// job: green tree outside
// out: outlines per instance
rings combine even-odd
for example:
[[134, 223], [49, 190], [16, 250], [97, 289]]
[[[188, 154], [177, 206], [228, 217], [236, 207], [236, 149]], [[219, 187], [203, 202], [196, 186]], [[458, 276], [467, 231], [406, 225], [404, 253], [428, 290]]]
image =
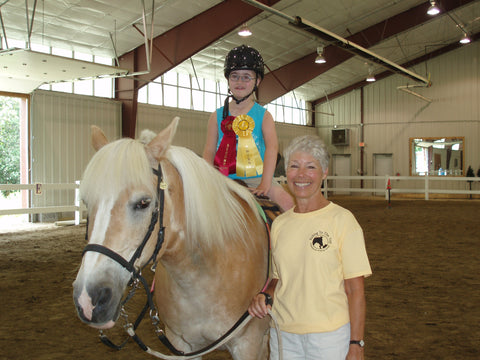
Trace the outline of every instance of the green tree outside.
[[[6, 97], [0, 96], [0, 184], [20, 184], [20, 100], [16, 98]], [[6, 197], [14, 191], [2, 191], [3, 195]]]

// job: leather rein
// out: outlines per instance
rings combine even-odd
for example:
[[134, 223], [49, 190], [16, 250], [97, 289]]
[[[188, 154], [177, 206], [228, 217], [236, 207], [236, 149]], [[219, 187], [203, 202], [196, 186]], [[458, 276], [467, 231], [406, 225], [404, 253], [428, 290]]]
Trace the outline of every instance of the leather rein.
[[[157, 199], [152, 215], [149, 227], [142, 242], [129, 261], [112, 250], [102, 245], [96, 244], [87, 244], [82, 252], [82, 256], [87, 252], [91, 251], [100, 253], [110, 258], [118, 263], [123, 267], [132, 275], [129, 284], [132, 288], [121, 303], [120, 315], [124, 318], [126, 323], [125, 328], [127, 333], [137, 344], [141, 349], [153, 355], [167, 359], [172, 357], [153, 351], [147, 346], [143, 342], [135, 332], [148, 310], [158, 338], [171, 352], [180, 358], [185, 359], [200, 356], [214, 350], [225, 342], [236, 330], [240, 330], [250, 320], [248, 310], [240, 318], [226, 333], [209, 345], [199, 350], [188, 353], [179, 350], [169, 341], [164, 332], [159, 326], [160, 320], [153, 299], [153, 286], [150, 290], [148, 283], [142, 275], [142, 270], [152, 261], [154, 270], [157, 262], [157, 256], [164, 242], [165, 228], [163, 221], [165, 192], [167, 185], [163, 180], [162, 168], [159, 163], [158, 169], [152, 169], [153, 173], [157, 176]], [[145, 290], [147, 297], [147, 302], [143, 309], [133, 324], [128, 321], [128, 316], [124, 310], [124, 306], [133, 296], [140, 283]], [[157, 242], [153, 253], [151, 257], [141, 269], [136, 269], [134, 263], [140, 258], [145, 247], [158, 221], [159, 225], [159, 231], [157, 237]], [[106, 345], [114, 349], [119, 350], [125, 346], [129, 338], [128, 338], [119, 345], [114, 344], [100, 329], [100, 339]], [[88, 242], [88, 218], [85, 238]], [[265, 223], [268, 233], [268, 224]]]

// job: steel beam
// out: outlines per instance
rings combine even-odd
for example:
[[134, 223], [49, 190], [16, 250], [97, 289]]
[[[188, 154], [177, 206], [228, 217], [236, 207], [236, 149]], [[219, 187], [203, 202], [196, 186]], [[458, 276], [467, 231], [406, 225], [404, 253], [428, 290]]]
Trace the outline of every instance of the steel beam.
[[[463, 45], [456, 41], [454, 43], [450, 44], [414, 59], [402, 64], [402, 66], [407, 67], [411, 67], [429, 60], [464, 46], [469, 46], [467, 45]], [[349, 92], [365, 86], [370, 84], [364, 80], [352, 84], [342, 89], [329, 94], [324, 97], [311, 101], [314, 108], [317, 105], [324, 103], [340, 96], [344, 95]], [[385, 71], [375, 75], [377, 81], [385, 78], [389, 76], [394, 75], [394, 73], [390, 71]], [[477, 33], [470, 36], [472, 43], [480, 39], [480, 33]]]
[[[240, 0], [226, 0], [213, 7], [160, 35], [153, 40], [153, 49], [150, 73], [138, 76], [134, 79], [126, 78], [116, 78], [116, 93], [115, 97], [123, 103], [122, 120], [122, 135], [128, 137], [134, 137], [135, 133], [137, 102], [137, 96], [139, 88], [186, 60], [261, 12], [258, 8], [249, 5]], [[147, 58], [137, 55], [145, 53], [145, 44], [119, 57], [119, 66], [135, 72], [147, 69]], [[262, 2], [268, 5], [273, 5], [280, 0], [263, 0]]]
[[[328, 58], [328, 62], [320, 67], [314, 61], [317, 54], [313, 52], [300, 59], [281, 67], [266, 75], [259, 87], [258, 94], [259, 103], [266, 104], [322, 74], [356, 55], [357, 50], [363, 52], [362, 48], [366, 49], [390, 37], [410, 29], [432, 19], [426, 12], [430, 3], [425, 2], [404, 12], [378, 23], [347, 38], [342, 41], [323, 29], [317, 29], [307, 23], [303, 30], [334, 43], [324, 48], [324, 56]], [[443, 12], [448, 12], [476, 0], [443, 0], [441, 3]], [[298, 27], [303, 26], [304, 21], [293, 18], [292, 25]], [[388, 63], [387, 67], [394, 71]], [[243, 0], [250, 3], [252, 0]], [[358, 47], [351, 46], [355, 43]]]

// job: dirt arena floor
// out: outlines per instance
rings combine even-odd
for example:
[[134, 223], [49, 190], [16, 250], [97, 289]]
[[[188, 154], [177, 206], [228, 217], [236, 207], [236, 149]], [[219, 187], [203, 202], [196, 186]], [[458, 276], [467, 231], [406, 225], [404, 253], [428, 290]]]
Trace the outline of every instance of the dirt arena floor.
[[[330, 198], [335, 202], [351, 210], [364, 228], [368, 252], [374, 274], [366, 280], [367, 313], [365, 359], [394, 359], [403, 360], [422, 359], [459, 360], [480, 359], [480, 332], [478, 327], [480, 319], [480, 200], [447, 201], [441, 200], [394, 200], [389, 209], [385, 200], [373, 200], [345, 198]], [[154, 359], [131, 342], [121, 351], [111, 350], [99, 342], [97, 331], [81, 323], [76, 316], [72, 299], [72, 285], [84, 245], [85, 226], [62, 227], [48, 226], [42, 229], [15, 231], [0, 231], [0, 359], [78, 360], [97, 359]], [[138, 332], [153, 349], [163, 349], [154, 339], [147, 318]], [[215, 352], [203, 358], [210, 360], [231, 359], [226, 352]], [[133, 315], [144, 300], [139, 298], [129, 309]], [[112, 331], [112, 339], [122, 339], [123, 333]]]

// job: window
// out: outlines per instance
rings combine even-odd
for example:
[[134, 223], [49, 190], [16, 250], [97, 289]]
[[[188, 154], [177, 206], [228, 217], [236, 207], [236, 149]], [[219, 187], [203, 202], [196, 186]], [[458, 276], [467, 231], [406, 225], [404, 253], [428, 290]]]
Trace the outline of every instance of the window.
[[464, 176], [465, 172], [464, 163], [464, 137], [430, 137], [426, 138], [410, 138], [410, 149], [411, 175], [416, 175], [423, 176], [427, 175], [446, 176]]
[[[81, 80], [73, 82], [69, 81], [42, 85], [39, 88], [43, 90], [49, 90], [86, 95], [110, 98], [114, 97], [113, 88], [113, 78], [109, 76], [103, 77]], [[92, 62], [112, 66], [113, 64], [113, 59], [111, 58], [94, 55], [80, 52], [51, 47], [39, 44], [32, 43], [30, 48], [34, 51], [71, 58], [83, 61]], [[9, 39], [8, 42], [9, 47], [14, 47], [25, 48], [25, 44], [26, 43]]]
[[[201, 78], [196, 78], [184, 73], [176, 73], [173, 69], [164, 74], [140, 89], [138, 95], [138, 101], [142, 103], [147, 103], [155, 105], [160, 105], [198, 111], [212, 112], [223, 105], [228, 92], [228, 86], [226, 81], [217, 81]], [[303, 125], [307, 124], [306, 118], [307, 110], [305, 101], [289, 94], [277, 99], [265, 107], [272, 113], [275, 122]]]
[[291, 94], [287, 94], [273, 101], [266, 106], [269, 111], [271, 112], [273, 117], [276, 122], [286, 123], [300, 125], [307, 125], [306, 116], [308, 110], [306, 108], [306, 102], [303, 100], [290, 95]]

